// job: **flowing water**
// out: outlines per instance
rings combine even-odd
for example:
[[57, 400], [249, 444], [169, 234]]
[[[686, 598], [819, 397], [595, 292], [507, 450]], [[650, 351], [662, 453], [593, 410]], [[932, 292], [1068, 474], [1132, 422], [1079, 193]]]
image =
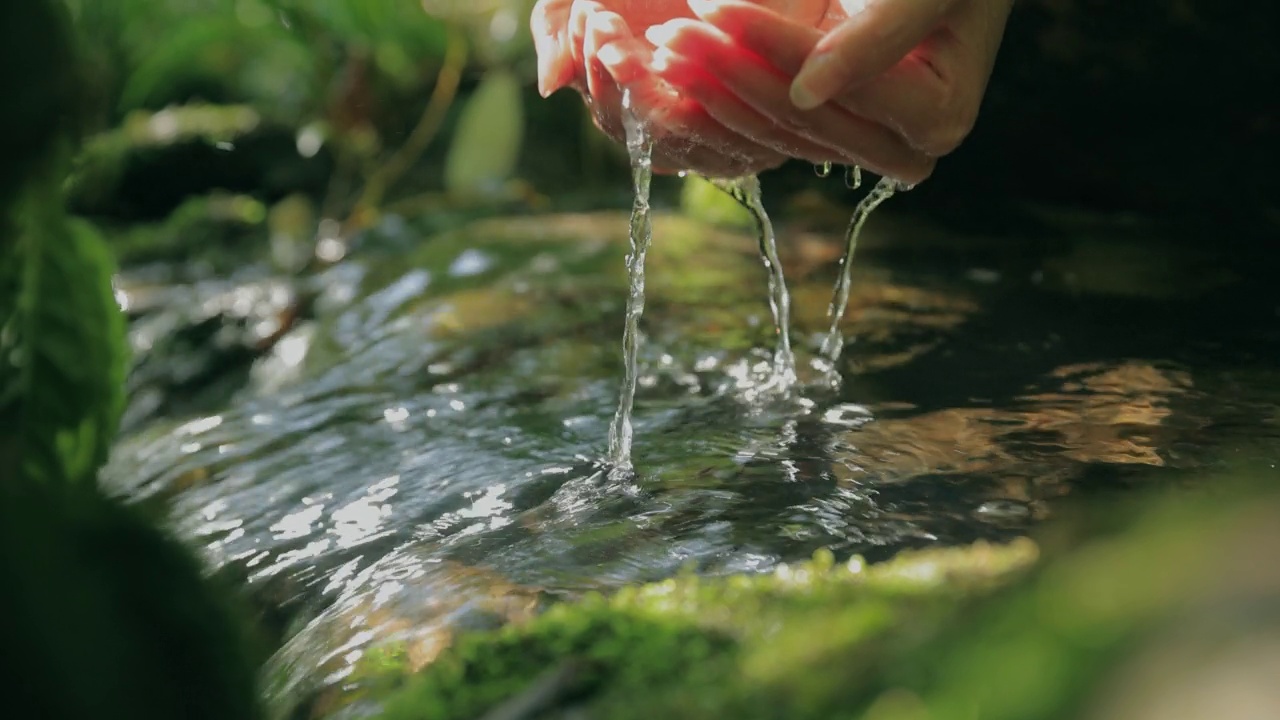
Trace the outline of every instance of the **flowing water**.
[[797, 381], [795, 358], [791, 342], [790, 324], [791, 302], [783, 267], [779, 258], [776, 234], [773, 225], [763, 204], [760, 182], [757, 175], [730, 180], [715, 180], [711, 181], [732, 197], [751, 213], [759, 236], [759, 253], [768, 275], [768, 295], [775, 336], [774, 360], [769, 388], [775, 391], [786, 393]]
[[[821, 549], [878, 561], [906, 548], [1012, 538], [1056, 513], [1065, 499], [1141, 485], [1189, 482], [1232, 457], [1280, 458], [1280, 313], [1269, 272], [1253, 267], [1217, 274], [1208, 242], [1177, 247], [1155, 229], [1083, 225], [1004, 239], [968, 236], [880, 214], [864, 227], [857, 268], [837, 267], [842, 238], [780, 227], [797, 337], [822, 337], [835, 273], [848, 295], [847, 327], [860, 341], [831, 365], [840, 383], [806, 387], [801, 403], [758, 402], [777, 338], [760, 294], [757, 240], [655, 210], [647, 266], [644, 344], [636, 343], [635, 386], [644, 396], [630, 419], [644, 442], [626, 484], [602, 482], [601, 447], [618, 404], [618, 325], [637, 264], [626, 212], [533, 215], [435, 226], [394, 217], [354, 240], [341, 260], [298, 278], [250, 263], [228, 276], [179, 265], [125, 268], [118, 285], [131, 315], [135, 357], [127, 427], [103, 479], [116, 494], [166, 512], [174, 529], [201, 551], [211, 570], [244, 586], [282, 644], [270, 667], [270, 693], [282, 710], [303, 707], [295, 717], [363, 717], [358, 660], [385, 642], [407, 642], [414, 663], [428, 663], [456, 631], [529, 617], [548, 601], [667, 577], [687, 566], [707, 575], [764, 571]], [[801, 367], [812, 360], [809, 343], [796, 343]]]
[[609, 436], [608, 461], [617, 469], [624, 472], [631, 470], [633, 437], [632, 417], [637, 381], [637, 358], [640, 340], [639, 322], [644, 311], [645, 297], [645, 261], [652, 238], [650, 199], [650, 187], [652, 179], [652, 141], [648, 130], [632, 109], [629, 91], [624, 96], [622, 105], [628, 150], [631, 158], [634, 194], [634, 202], [629, 224], [630, 251], [626, 261], [629, 277], [623, 341], [623, 377], [618, 406]]
[[[854, 210], [846, 231], [844, 251], [839, 261], [840, 273], [836, 282], [829, 310], [830, 326], [827, 334], [822, 343], [820, 354], [825, 360], [835, 363], [843, 350], [844, 342], [840, 327], [848, 307], [853, 267], [853, 259], [863, 227], [874, 210], [904, 187], [899, 183], [889, 178], [881, 178], [863, 200], [858, 203]], [[852, 187], [861, 183], [860, 171], [853, 167], [850, 172], [857, 181], [848, 183]]]

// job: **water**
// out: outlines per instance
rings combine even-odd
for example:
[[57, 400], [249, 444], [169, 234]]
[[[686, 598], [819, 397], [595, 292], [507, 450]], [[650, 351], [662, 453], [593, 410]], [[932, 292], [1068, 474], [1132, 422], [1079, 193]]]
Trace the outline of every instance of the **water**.
[[782, 264], [779, 258], [775, 230], [763, 204], [760, 183], [757, 175], [729, 180], [711, 179], [711, 181], [731, 196], [750, 212], [756, 225], [759, 239], [759, 253], [768, 275], [768, 297], [776, 339], [772, 376], [767, 384], [769, 390], [784, 393], [794, 385], [797, 379], [795, 358], [792, 347], [790, 328], [791, 301]]
[[[864, 224], [873, 211], [897, 192], [903, 188], [901, 184], [889, 178], [881, 178], [869, 193], [856, 206], [846, 230], [844, 250], [839, 262], [840, 273], [836, 282], [829, 310], [830, 325], [821, 347], [820, 356], [834, 365], [838, 360], [844, 345], [843, 336], [840, 327], [848, 306], [851, 284], [853, 259]], [[860, 171], [857, 176], [860, 185]]]
[[623, 376], [617, 411], [610, 429], [608, 459], [617, 469], [625, 472], [633, 468], [631, 458], [634, 430], [632, 426], [632, 416], [637, 383], [637, 359], [640, 341], [639, 322], [644, 311], [645, 299], [645, 260], [652, 238], [652, 227], [650, 215], [650, 188], [652, 177], [652, 141], [647, 128], [632, 110], [629, 91], [624, 96], [622, 105], [628, 150], [631, 158], [634, 193], [634, 202], [629, 225], [630, 252], [626, 262], [629, 275], [629, 282], [623, 340]]
[[855, 165], [847, 167], [845, 178], [845, 184], [848, 189], [852, 190], [856, 190], [860, 188], [862, 183], [862, 171], [860, 167]]
[[[384, 642], [403, 641], [426, 663], [457, 630], [526, 618], [548, 601], [667, 577], [688, 565], [706, 575], [764, 571], [824, 549], [877, 561], [906, 548], [1014, 538], [1059, 512], [1064, 500], [1122, 488], [1184, 483], [1239, 456], [1280, 459], [1280, 315], [1269, 271], [1234, 278], [1216, 273], [1213, 242], [1177, 247], [1164, 232], [1077, 227], [995, 241], [877, 214], [877, 231], [864, 236], [849, 289], [849, 331], [858, 335], [832, 389], [806, 390], [808, 403], [753, 403], [754, 366], [772, 367], [774, 334], [760, 297], [757, 238], [719, 231], [655, 210], [646, 269], [645, 341], [637, 346], [635, 432], [645, 438], [642, 463], [623, 489], [601, 481], [601, 452], [618, 396], [617, 324], [630, 286], [628, 212], [556, 214], [476, 221], [429, 232], [401, 219], [354, 239], [346, 256], [322, 272], [296, 280], [250, 264], [228, 277], [174, 268], [126, 268], [118, 284], [134, 316], [130, 332], [140, 367], [132, 379], [130, 428], [114, 451], [103, 482], [112, 492], [165, 513], [175, 531], [200, 550], [211, 571], [243, 586], [282, 644], [270, 667], [272, 698], [301, 717], [329, 717], [361, 687], [354, 663]], [[790, 273], [793, 329], [806, 336], [827, 331], [830, 293], [843, 238], [798, 233], [778, 250]], [[813, 352], [798, 344], [801, 368]]]

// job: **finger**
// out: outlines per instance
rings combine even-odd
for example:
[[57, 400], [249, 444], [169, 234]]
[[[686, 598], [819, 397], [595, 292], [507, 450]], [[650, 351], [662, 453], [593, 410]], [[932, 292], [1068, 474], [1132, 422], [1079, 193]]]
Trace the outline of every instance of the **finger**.
[[544, 98], [571, 82], [575, 73], [572, 56], [567, 45], [567, 27], [572, 0], [538, 0], [532, 11], [530, 25], [538, 63], [538, 91]]
[[967, 105], [937, 73], [937, 61], [930, 63], [913, 54], [875, 79], [839, 98], [837, 103], [853, 112], [871, 118], [893, 129], [904, 138], [911, 147], [931, 157], [940, 157], [949, 153], [959, 144], [970, 123], [965, 123], [965, 117], [974, 114], [962, 105]]
[[816, 107], [839, 94], [862, 84], [882, 73], [900, 61], [939, 25], [956, 0], [865, 0], [862, 8], [825, 35], [817, 44], [792, 83], [791, 100], [798, 108], [807, 109]]
[[696, 100], [709, 117], [735, 135], [782, 155], [799, 158], [815, 163], [851, 161], [837, 150], [791, 132], [776, 122], [763, 116], [722, 86], [704, 70], [701, 63], [676, 54], [666, 48], [658, 50], [655, 62], [655, 72], [666, 81], [676, 86], [685, 96]]
[[[691, 158], [693, 165], [679, 169], [702, 171], [708, 167], [724, 168], [728, 166], [775, 167], [786, 161], [785, 155], [732, 131], [711, 117], [697, 101], [680, 93], [652, 72], [652, 51], [642, 41], [629, 35], [601, 47], [596, 54], [598, 61], [609, 70], [615, 82], [615, 95], [607, 97], [612, 108], [621, 108], [621, 87], [630, 90], [634, 111], [646, 124], [654, 138], [655, 153], [667, 152], [667, 146], [691, 145], [708, 149], [722, 158], [717, 162], [710, 162], [707, 155], [671, 151], [675, 156]], [[615, 138], [622, 138], [621, 115], [617, 113], [607, 131]]]
[[[951, 129], [963, 125], [968, 108], [952, 108], [954, 95], [943, 78], [960, 76], [957, 66], [963, 58], [957, 58], [953, 40], [948, 37], [928, 42], [923, 47], [863, 86], [835, 99], [851, 112], [895, 130], [911, 147], [933, 157], [944, 155], [958, 145], [957, 133]], [[758, 54], [784, 74], [794, 76], [823, 34], [819, 30], [801, 25], [758, 5], [736, 2], [720, 2], [698, 13], [700, 18], [715, 26], [745, 48]]]
[[795, 76], [823, 34], [811, 23], [805, 23], [793, 16], [775, 11], [764, 5], [728, 0], [688, 0], [689, 5], [700, 20], [714, 26], [741, 46], [759, 55], [785, 75]]
[[[933, 167], [931, 162], [888, 128], [851, 113], [831, 103], [805, 112], [789, 104], [786, 76], [755, 55], [738, 50], [730, 38], [709, 25], [695, 21], [673, 21], [648, 32], [649, 40], [663, 46], [658, 52], [668, 66], [658, 71], [667, 81], [692, 93], [714, 118], [726, 126], [765, 144], [815, 162], [827, 162], [834, 153], [837, 162], [856, 163], [880, 174], [911, 183], [922, 181]], [[782, 130], [808, 142], [806, 147], [772, 145], [782, 140]], [[713, 79], [704, 69], [709, 67], [717, 68]], [[741, 103], [745, 103], [754, 112], [742, 113]], [[818, 145], [823, 158], [811, 148]]]
[[567, 24], [568, 45], [570, 50], [572, 63], [575, 68], [581, 69], [586, 67], [588, 57], [584, 50], [589, 22], [593, 15], [610, 11], [603, 5], [593, 0], [573, 0]]
[[591, 106], [600, 126], [613, 138], [622, 138], [621, 111], [622, 96], [617, 82], [600, 58], [600, 48], [632, 37], [624, 19], [615, 13], [602, 10], [591, 14], [588, 18], [582, 47], [586, 62], [585, 70], [588, 96], [591, 100]]
[[684, 138], [674, 143], [665, 143], [660, 147], [655, 147], [653, 159], [654, 173], [670, 175], [685, 172], [694, 172], [709, 178], [735, 178], [759, 173], [778, 166], [785, 162], [786, 158], [775, 154], [750, 157], [727, 155], [696, 140]]

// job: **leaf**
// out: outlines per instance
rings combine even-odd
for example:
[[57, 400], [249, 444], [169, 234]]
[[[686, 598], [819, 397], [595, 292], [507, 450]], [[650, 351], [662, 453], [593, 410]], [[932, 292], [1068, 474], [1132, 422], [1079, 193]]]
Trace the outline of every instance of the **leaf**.
[[524, 123], [520, 81], [509, 70], [498, 68], [486, 73], [475, 91], [465, 104], [446, 160], [445, 183], [448, 193], [457, 197], [491, 197], [501, 193], [504, 185], [514, 173], [522, 146]]
[[46, 162], [57, 139], [73, 129], [77, 117], [78, 89], [75, 81], [76, 67], [70, 36], [70, 27], [65, 8], [51, 0], [24, 0], [20, 2], [0, 2], [0, 98], [4, 99], [0, 113], [0, 253], [10, 242], [7, 212], [21, 191], [24, 181]]
[[126, 369], [125, 324], [110, 284], [115, 264], [103, 240], [89, 224], [66, 218], [55, 176], [51, 175], [29, 191], [19, 211], [19, 241], [2, 252], [0, 285], [0, 426], [9, 431], [0, 444], [0, 465], [33, 481], [69, 484], [92, 484], [98, 467], [106, 460], [124, 405], [124, 380]]

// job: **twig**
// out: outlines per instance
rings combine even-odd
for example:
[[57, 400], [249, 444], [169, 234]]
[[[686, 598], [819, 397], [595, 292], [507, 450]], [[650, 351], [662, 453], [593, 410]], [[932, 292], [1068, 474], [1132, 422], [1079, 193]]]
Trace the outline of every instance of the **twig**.
[[403, 176], [420, 157], [438, 133], [455, 98], [468, 55], [467, 45], [461, 28], [452, 25], [447, 31], [447, 42], [444, 59], [438, 74], [432, 94], [420, 119], [403, 145], [379, 168], [371, 176], [353, 210], [347, 225], [362, 225], [364, 221], [382, 201], [387, 189]]

